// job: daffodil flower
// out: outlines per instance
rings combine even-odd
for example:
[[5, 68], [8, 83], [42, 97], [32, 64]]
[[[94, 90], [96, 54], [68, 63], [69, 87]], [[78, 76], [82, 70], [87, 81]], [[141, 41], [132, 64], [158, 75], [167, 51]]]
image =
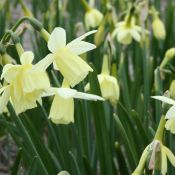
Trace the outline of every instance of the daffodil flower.
[[167, 159], [169, 160], [171, 164], [175, 167], [175, 157], [171, 150], [164, 145], [159, 140], [155, 140], [149, 144], [145, 149], [143, 152], [138, 165], [137, 167], [132, 174], [133, 175], [141, 175], [143, 172], [147, 161], [149, 161], [148, 168], [149, 170], [153, 170], [157, 169], [160, 170], [161, 174], [164, 175], [167, 173]]
[[158, 39], [163, 40], [164, 40], [166, 36], [166, 32], [164, 24], [160, 19], [157, 13], [156, 13], [153, 18], [152, 27], [154, 36]]
[[[170, 149], [165, 146], [158, 140], [154, 140], [150, 145], [149, 151], [152, 151], [151, 156], [149, 164], [149, 169], [153, 170], [155, 168], [156, 162], [157, 161], [161, 162], [160, 169], [162, 175], [165, 175], [167, 172], [167, 160], [168, 158], [170, 162], [175, 168], [175, 157], [173, 153], [172, 153]], [[159, 153], [161, 154], [160, 158], [161, 160], [157, 159], [159, 158], [156, 159], [156, 157], [160, 155], [157, 154]]]
[[95, 100], [95, 101], [100, 100], [104, 100], [104, 99], [96, 95], [89, 94], [80, 92], [74, 89], [70, 89], [69, 86], [68, 86], [64, 84], [61, 88], [49, 88], [44, 94], [43, 92], [43, 96], [49, 96], [54, 95], [54, 97], [51, 108], [50, 112], [49, 117], [53, 123], [58, 124], [68, 124], [72, 122], [73, 124], [74, 120], [74, 98], [76, 99]]
[[50, 84], [49, 79], [45, 71], [46, 69], [53, 61], [52, 57], [49, 55], [34, 65], [32, 63], [34, 56], [32, 52], [25, 52], [21, 55], [20, 60], [21, 64], [19, 65], [15, 65], [9, 64], [5, 65], [2, 72], [1, 79], [4, 79], [7, 84], [6, 86], [0, 89], [0, 93], [3, 93], [1, 98], [0, 101], [0, 112], [2, 113], [9, 100], [10, 100], [17, 114], [18, 114], [25, 111], [25, 110], [33, 108], [37, 106], [37, 100], [41, 102], [41, 93], [42, 95], [44, 89], [50, 87]]
[[125, 45], [130, 44], [132, 41], [132, 39], [137, 40], [135, 41], [140, 42], [141, 38], [141, 34], [142, 28], [139, 26], [135, 24], [135, 19], [132, 17], [128, 22], [127, 17], [124, 21], [117, 23], [116, 27], [112, 34], [113, 39], [116, 35], [117, 37], [118, 42], [119, 42]]
[[52, 55], [54, 59], [54, 64], [56, 68], [60, 71], [63, 76], [71, 86], [72, 87], [73, 87], [80, 82], [86, 77], [88, 73], [93, 71], [93, 69], [83, 60], [78, 56], [86, 52], [96, 48], [96, 46], [90, 43], [83, 41], [82, 40], [86, 37], [96, 32], [96, 30], [87, 33], [74, 40], [67, 44], [66, 43], [66, 33], [64, 29], [59, 27], [58, 27], [54, 29], [49, 38], [48, 45], [49, 50], [52, 52]]
[[90, 8], [86, 11], [85, 16], [85, 24], [87, 29], [91, 28], [90, 27], [94, 28], [99, 26], [103, 19], [103, 14], [98, 10], [94, 8]]
[[[106, 54], [103, 59], [103, 65], [101, 74], [100, 74], [97, 76], [99, 83], [102, 95], [103, 98], [110, 101], [114, 106], [117, 102], [119, 98], [120, 92], [118, 82], [116, 78], [110, 75], [109, 71], [108, 62], [108, 58]], [[85, 87], [85, 91], [89, 91], [90, 87], [90, 86], [89, 82]]]
[[170, 107], [170, 108], [167, 112], [165, 116], [165, 119], [167, 119], [165, 127], [166, 129], [171, 131], [171, 133], [175, 134], [175, 101], [167, 97], [163, 96], [153, 96], [152, 98], [156, 99], [168, 104], [172, 105], [172, 107]]

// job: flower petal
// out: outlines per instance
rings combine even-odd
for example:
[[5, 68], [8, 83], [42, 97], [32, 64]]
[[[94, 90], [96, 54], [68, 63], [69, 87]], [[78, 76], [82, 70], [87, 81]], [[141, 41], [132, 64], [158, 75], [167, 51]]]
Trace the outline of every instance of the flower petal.
[[164, 147], [164, 148], [166, 152], [166, 154], [169, 160], [174, 167], [175, 167], [175, 158], [174, 154], [170, 151], [171, 150], [166, 147]]
[[67, 99], [60, 97], [62, 96], [56, 95], [54, 98], [51, 108], [50, 112], [49, 117], [53, 123], [58, 124], [69, 124], [70, 122], [74, 122], [74, 103], [73, 98]]
[[162, 145], [161, 148], [161, 171], [162, 175], [165, 175], [167, 172], [167, 159], [165, 147]]
[[22, 65], [29, 64], [31, 64], [34, 58], [34, 56], [33, 52], [29, 51], [27, 51], [23, 53], [20, 58], [20, 61]]
[[77, 55], [79, 55], [91, 50], [95, 49], [97, 47], [95, 45], [87, 42], [81, 41], [77, 41], [69, 43], [66, 47], [70, 49], [71, 51]]
[[6, 86], [6, 88], [5, 88], [3, 93], [0, 99], [0, 112], [1, 114], [4, 110], [9, 100], [10, 96], [10, 86]]
[[99, 100], [103, 101], [105, 100], [101, 97], [96, 95], [85, 93], [80, 92], [76, 92], [76, 95], [75, 93], [73, 97], [79, 99], [91, 100], [95, 101]]
[[135, 29], [131, 29], [130, 32], [132, 36], [135, 40], [139, 42], [141, 38], [139, 34]]
[[58, 27], [54, 29], [50, 36], [48, 43], [48, 48], [52, 53], [56, 52], [59, 48], [65, 47], [66, 43], [66, 32], [63, 28], [59, 27]]
[[74, 97], [77, 92], [77, 90], [68, 88], [58, 88], [57, 90], [57, 94], [63, 98], [65, 99], [72, 98]]
[[45, 71], [50, 65], [50, 63], [51, 65], [54, 59], [53, 54], [48, 54], [46, 57], [41, 60], [36, 64], [34, 65], [30, 71], [31, 72], [36, 72]]
[[92, 34], [97, 32], [97, 30], [93, 30], [91, 31], [90, 31], [77, 38], [73, 40], [69, 43], [67, 44], [70, 45], [71, 45], [76, 42], [79, 41], [83, 40], [83, 39]]
[[175, 118], [175, 106], [172, 106], [167, 112], [165, 118], [168, 119]]
[[9, 84], [19, 73], [19, 71], [21, 66], [19, 65], [6, 64], [3, 68], [2, 74], [1, 75], [1, 79], [3, 79], [4, 78]]
[[167, 97], [163, 96], [151, 96], [151, 98], [153, 98], [157, 100], [159, 100], [166, 103], [171, 105], [175, 105], [175, 101]]
[[77, 84], [81, 82], [87, 75], [90, 71], [92, 72], [93, 70], [84, 60], [75, 54], [70, 51], [69, 49], [65, 48], [59, 50], [59, 53], [54, 54], [56, 64], [59, 69], [59, 70], [66, 80], [71, 87], [73, 87]]

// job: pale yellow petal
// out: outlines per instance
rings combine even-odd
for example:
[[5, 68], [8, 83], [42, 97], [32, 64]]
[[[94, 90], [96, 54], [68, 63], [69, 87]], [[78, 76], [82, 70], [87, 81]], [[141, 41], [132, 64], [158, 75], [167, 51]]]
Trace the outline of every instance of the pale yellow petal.
[[4, 110], [9, 100], [10, 96], [10, 86], [9, 86], [5, 88], [3, 93], [0, 99], [0, 112], [1, 114]]
[[175, 158], [174, 154], [170, 151], [171, 150], [166, 147], [164, 147], [164, 148], [166, 152], [166, 154], [169, 160], [174, 167], [175, 167]]
[[24, 93], [25, 92], [31, 92], [35, 90], [43, 90], [50, 87], [50, 82], [48, 76], [46, 72], [33, 72], [29, 74], [25, 74], [25, 75], [22, 80], [22, 85]]
[[54, 59], [53, 54], [48, 54], [46, 57], [41, 60], [36, 64], [34, 65], [30, 71], [31, 72], [38, 72], [45, 71], [52, 63]]
[[71, 86], [72, 87], [79, 83], [86, 77], [90, 70], [92, 72], [93, 70], [86, 62], [76, 55], [69, 50], [67, 49], [60, 49], [59, 52], [54, 55], [55, 57], [55, 61], [61, 73], [67, 81]]
[[73, 98], [69, 99], [65, 99], [57, 95], [54, 98], [51, 108], [50, 112], [49, 117], [53, 123], [58, 124], [68, 124], [72, 122], [74, 122], [74, 105]]
[[166, 122], [165, 126], [166, 130], [170, 130], [171, 132], [171, 133], [175, 134], [175, 118], [170, 118], [172, 119], [168, 119]]
[[165, 118], [168, 119], [175, 118], [175, 105], [171, 107], [167, 112]]
[[32, 62], [34, 58], [34, 56], [33, 52], [29, 51], [27, 51], [23, 53], [20, 58], [20, 61], [22, 65], [28, 64], [32, 64]]
[[66, 32], [63, 28], [59, 27], [58, 27], [54, 29], [51, 34], [48, 42], [48, 46], [49, 50], [53, 53], [55, 52], [60, 48], [65, 47], [66, 43]]
[[76, 41], [78, 42], [74, 42], [70, 44], [70, 42], [66, 47], [70, 49], [74, 54], [79, 55], [91, 50], [95, 49], [97, 47], [95, 45], [87, 42], [81, 41]]
[[77, 38], [73, 40], [69, 43], [67, 44], [71, 45], [76, 42], [80, 41], [84, 39], [88, 36], [97, 32], [97, 30], [94, 30], [90, 31], [84, 34]]
[[162, 175], [165, 175], [167, 172], [167, 159], [165, 147], [162, 145], [161, 148], [161, 171]]
[[19, 75], [22, 69], [23, 68], [19, 65], [16, 65], [8, 64], [4, 66], [3, 69], [1, 76], [1, 80], [2, 79], [4, 78], [8, 83], [12, 82], [17, 75]]

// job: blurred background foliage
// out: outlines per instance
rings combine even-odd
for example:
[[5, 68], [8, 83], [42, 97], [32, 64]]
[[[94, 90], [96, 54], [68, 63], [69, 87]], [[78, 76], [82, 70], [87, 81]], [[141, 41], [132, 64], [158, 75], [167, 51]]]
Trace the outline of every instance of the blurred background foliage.
[[[175, 20], [174, 16], [175, 8], [175, 4], [174, 0], [152, 0], [147, 3], [153, 5], [160, 12], [160, 16], [166, 27], [167, 36], [165, 40], [159, 41], [154, 38], [150, 27], [151, 19], [148, 18], [146, 22], [147, 27], [151, 33], [148, 42], [148, 47], [144, 48], [139, 44], [134, 41], [129, 46], [123, 46], [116, 41], [111, 41], [107, 33], [113, 30], [115, 26], [109, 25], [105, 25], [105, 36], [101, 44], [93, 51], [85, 55], [86, 59], [93, 67], [95, 71], [89, 75], [86, 80], [75, 88], [83, 92], [85, 84], [89, 81], [92, 87], [91, 93], [100, 95], [99, 85], [97, 79], [97, 74], [100, 74], [103, 55], [110, 52], [113, 66], [112, 74], [117, 77], [120, 87], [120, 98], [116, 106], [112, 106], [108, 101], [103, 102], [75, 101], [75, 123], [67, 125], [55, 125], [48, 120], [48, 114], [52, 98], [45, 99], [44, 106], [40, 106], [35, 109], [26, 112], [17, 117], [11, 107], [8, 113], [1, 115], [0, 120], [0, 142], [5, 143], [6, 147], [1, 147], [0, 156], [1, 165], [5, 159], [1, 156], [1, 152], [5, 153], [11, 150], [15, 147], [15, 156], [10, 157], [12, 160], [4, 171], [13, 175], [21, 174], [30, 175], [53, 175], [62, 170], [66, 170], [72, 175], [94, 175], [98, 174], [105, 175], [130, 175], [137, 165], [143, 150], [151, 141], [157, 128], [161, 115], [161, 103], [150, 99], [150, 95], [162, 95], [165, 90], [169, 89], [170, 83], [175, 77], [175, 61], [168, 65], [163, 73], [159, 68], [161, 62], [167, 49], [174, 47], [175, 39]], [[67, 40], [70, 41], [86, 31], [84, 27], [84, 16], [85, 12], [80, 0], [28, 0], [24, 1], [16, 0], [0, 0], [0, 39], [4, 35], [5, 31], [13, 26], [17, 20], [25, 15], [23, 3], [30, 9], [34, 17], [41, 21], [46, 29], [50, 32], [57, 26], [65, 28], [67, 33]], [[23, 23], [18, 30], [20, 34], [22, 42], [26, 50], [34, 50], [36, 61], [42, 59], [48, 52], [46, 44], [36, 31], [34, 31], [28, 23]], [[132, 2], [128, 0], [110, 0], [112, 13], [114, 13], [114, 23], [122, 20], [124, 15]], [[59, 86], [62, 78], [58, 72], [48, 70], [51, 82], [55, 86]], [[108, 10], [105, 0], [98, 0], [94, 2], [94, 7], [98, 9], [105, 14]], [[175, 153], [175, 137], [166, 132], [166, 144]], [[11, 56], [18, 62], [20, 61], [12, 44], [8, 50]], [[175, 174], [175, 170], [169, 165], [168, 174]], [[88, 40], [93, 42], [93, 37], [89, 37]], [[141, 10], [146, 13], [146, 7]], [[14, 138], [15, 144], [14, 144], [10, 138]], [[159, 174], [159, 172], [154, 172], [154, 174]], [[153, 174], [148, 171], [147, 174]]]

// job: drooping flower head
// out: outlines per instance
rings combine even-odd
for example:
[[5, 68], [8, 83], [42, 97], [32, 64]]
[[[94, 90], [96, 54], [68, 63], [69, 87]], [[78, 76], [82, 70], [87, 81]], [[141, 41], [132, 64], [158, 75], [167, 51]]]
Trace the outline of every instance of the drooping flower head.
[[[107, 55], [104, 55], [103, 61], [103, 65], [101, 74], [97, 75], [98, 79], [99, 82], [102, 95], [103, 98], [110, 101], [114, 106], [117, 102], [118, 101], [120, 92], [118, 82], [116, 78], [110, 75], [109, 66], [108, 62], [109, 60]], [[85, 91], [89, 91], [90, 87], [90, 86], [89, 82], [85, 87]]]
[[25, 110], [33, 108], [37, 106], [37, 100], [41, 102], [41, 93], [42, 95], [44, 89], [50, 87], [50, 84], [49, 79], [45, 71], [47, 67], [51, 64], [53, 60], [52, 59], [49, 54], [46, 58], [45, 58], [36, 64], [34, 66], [32, 63], [34, 56], [32, 52], [25, 52], [21, 55], [20, 60], [21, 64], [20, 65], [16, 65], [8, 64], [4, 66], [3, 71], [0, 79], [4, 79], [7, 84], [7, 86], [3, 87], [0, 89], [0, 93], [2, 93], [3, 91], [2, 97], [0, 103], [0, 112], [2, 112], [9, 100], [11, 101], [14, 108], [17, 114], [18, 114], [25, 111]]
[[86, 11], [85, 16], [85, 24], [87, 29], [91, 28], [90, 27], [94, 28], [99, 26], [103, 19], [103, 14], [98, 10], [94, 8], [90, 8]]
[[59, 27], [58, 27], [54, 29], [49, 38], [48, 45], [49, 50], [52, 52], [52, 55], [54, 59], [54, 63], [55, 67], [59, 70], [70, 86], [73, 87], [84, 79], [91, 70], [91, 72], [93, 71], [91, 67], [83, 60], [78, 56], [86, 52], [96, 48], [96, 46], [90, 43], [83, 41], [82, 40], [86, 37], [96, 32], [95, 30], [87, 33], [74, 40], [67, 44], [66, 43], [66, 33], [64, 29]]
[[112, 38], [113, 37], [117, 36], [118, 43], [119, 42], [125, 45], [130, 44], [132, 41], [132, 39], [137, 40], [135, 41], [140, 42], [141, 38], [141, 34], [142, 28], [140, 26], [136, 25], [136, 22], [134, 17], [126, 16], [124, 21], [120, 22], [116, 24], [116, 27], [112, 34]]
[[73, 123], [74, 121], [74, 98], [89, 100], [103, 100], [103, 98], [99, 97], [100, 96], [85, 93], [79, 92], [78, 91], [74, 89], [70, 89], [68, 84], [67, 83], [65, 79], [61, 88], [50, 88], [46, 91], [44, 96], [47, 96], [54, 95], [54, 97], [50, 111], [49, 117], [53, 123], [58, 124], [66, 124]]

